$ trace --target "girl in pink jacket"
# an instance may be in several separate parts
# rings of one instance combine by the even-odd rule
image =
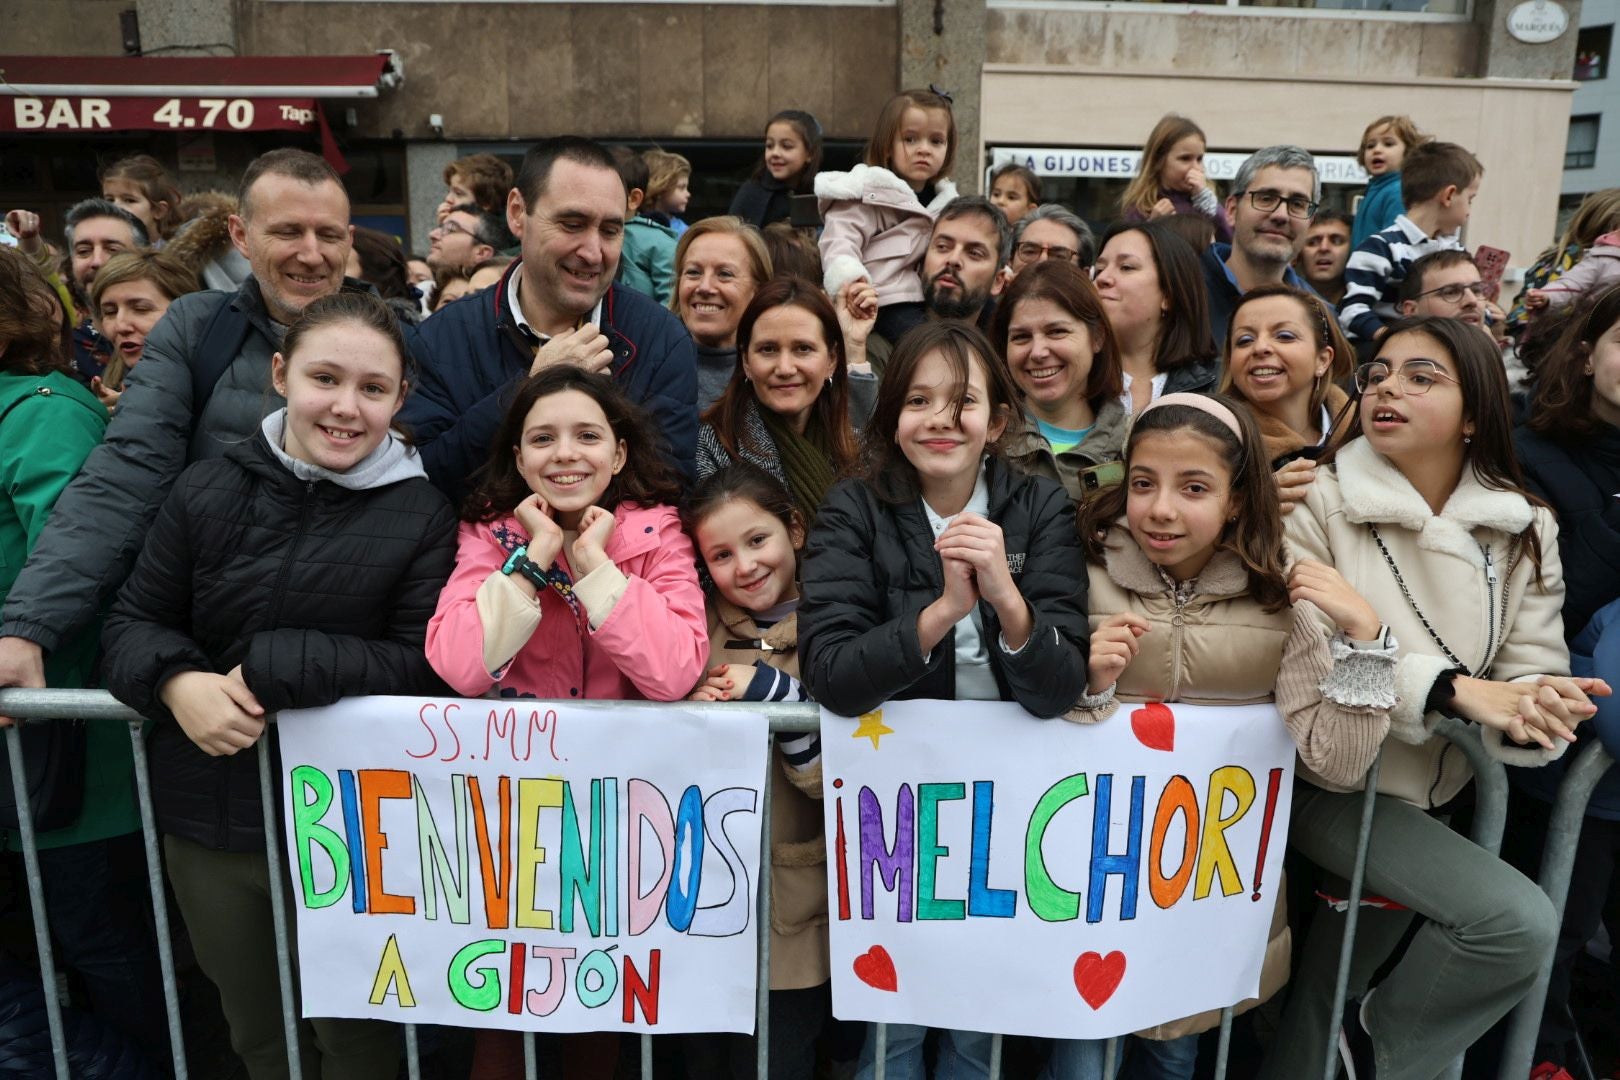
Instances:
[[[505,417],[489,462],[477,473],[459,533],[457,563],[427,630],[426,651],[433,668],[459,694],[550,698],[681,700],[703,676],[709,648],[704,599],[696,574],[694,550],[673,507],[680,497],[676,477],[655,449],[660,437],[645,414],[626,399],[609,378],[564,365],[547,369],[523,384]]]
[[[436,672],[460,695],[562,699],[682,699],[704,674],[709,651],[704,597],[697,579],[694,550],[673,507],[680,494],[675,475],[656,449],[662,439],[649,417],[626,398],[609,377],[558,364],[524,382],[502,421],[488,462],[475,475],[459,532],[457,562],[426,631],[425,653]],[[564,1074],[599,1080],[612,1077],[618,1054],[617,1035],[593,1032],[559,1039]],[[523,1044],[517,1033],[486,1030],[476,1033],[472,1075],[495,1080],[523,1076]]]
[[[936,215],[958,192],[949,178],[958,141],[949,97],[933,89],[903,91],[890,99],[881,111],[863,163],[846,172],[822,172],[816,177],[815,190],[824,226],[819,242],[826,290],[836,301],[846,284],[864,279],[876,287],[877,320],[874,329],[892,344],[909,328],[924,321],[924,284],[919,273]],[[859,318],[871,318],[870,309],[856,313]]]

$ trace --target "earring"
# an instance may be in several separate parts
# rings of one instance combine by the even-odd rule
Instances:
[[[1465,445],[1471,444],[1471,436],[1464,435],[1463,441]]]

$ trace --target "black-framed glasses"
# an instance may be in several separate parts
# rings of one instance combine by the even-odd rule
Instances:
[[[459,233],[476,239],[476,233],[473,229],[469,229],[453,219],[448,218],[438,226],[439,230],[446,235]]]
[[[1252,207],[1260,212],[1267,213],[1275,211],[1279,205],[1286,205],[1288,215],[1298,219],[1308,219],[1314,216],[1319,207],[1318,203],[1302,195],[1286,196],[1274,190],[1263,189],[1248,192],[1247,196]]]
[[[1033,242],[1021,242],[1014,247],[1014,258],[1023,264],[1046,258],[1064,262],[1078,262],[1079,251],[1071,248],[1055,245],[1038,244]]]
[[[1420,299],[1429,296],[1437,296],[1444,302],[1454,304],[1461,301],[1465,292],[1472,293],[1476,298],[1485,299],[1485,284],[1480,280],[1475,280],[1470,282],[1450,284],[1419,293],[1416,298]]]
[[[1440,382],[1458,383],[1458,379],[1441,369],[1430,360],[1411,360],[1402,364],[1393,374],[1404,393],[1413,396],[1420,396],[1427,393],[1433,386]],[[1392,372],[1389,364],[1379,361],[1359,365],[1354,374],[1354,384],[1358,395],[1364,395],[1373,391],[1391,377]]]

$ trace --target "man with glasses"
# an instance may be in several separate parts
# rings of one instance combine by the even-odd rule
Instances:
[[[484,211],[476,203],[464,203],[451,210],[430,234],[430,246],[426,261],[435,274],[450,272],[466,274],[475,266],[511,245],[512,239],[503,221],[494,214]]]
[[[1488,303],[1481,275],[1473,259],[1467,252],[1459,250],[1442,250],[1425,255],[1415,261],[1401,284],[1396,307],[1402,316],[1418,315],[1451,318],[1477,326],[1485,326]]]
[[[1050,203],[1041,205],[1026,215],[1013,226],[1004,266],[997,278],[997,294],[1024,268],[1047,259],[1070,262],[1084,269],[1089,269],[1095,257],[1095,241],[1092,231],[1085,222],[1065,206]]]
[[[1233,225],[1233,243],[1213,243],[1201,259],[1209,294],[1211,328],[1218,346],[1224,346],[1230,317],[1244,293],[1265,284],[1286,284],[1310,292],[1310,287],[1290,266],[1301,250],[1320,199],[1320,181],[1312,154],[1297,146],[1279,145],[1257,150],[1240,166],[1225,207]]]

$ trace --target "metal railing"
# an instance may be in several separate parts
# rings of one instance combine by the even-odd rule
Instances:
[[[34,722],[75,719],[128,724],[174,1075],[179,1080],[188,1078],[178,992],[141,718],[101,690],[0,690],[0,714]],[[15,725],[4,731],[19,814],[21,838],[56,1078],[70,1080],[69,1063],[35,835],[29,811],[19,732]],[[1580,755],[1559,790],[1539,881],[1562,917],[1582,817],[1593,788],[1611,763],[1602,747],[1594,744]],[[1467,755],[1475,772],[1476,796],[1472,839],[1494,853],[1499,849],[1507,811],[1507,779],[1504,767],[1486,754],[1476,728],[1448,717],[1435,730]],[[771,864],[771,788],[775,769],[767,769],[761,821],[762,870],[758,892],[757,1069],[760,1078],[769,1076],[769,1024]],[[1350,965],[1373,820],[1379,763],[1375,761],[1367,777],[1331,1016],[1341,1015],[1347,999]],[[1549,949],[1534,987],[1515,1009],[1499,1072],[1501,1080],[1517,1080],[1528,1074],[1553,960]],[[270,888],[289,1075],[303,1080],[286,903],[281,888]],[[688,703],[682,708],[748,710],[766,715],[772,733],[801,733],[818,729],[819,709],[808,703]],[[257,752],[270,881],[279,882],[283,874],[276,800],[279,789],[272,776],[269,740],[260,740]],[[1221,1010],[1215,1069],[1216,1080],[1226,1080],[1234,1009]],[[403,1033],[408,1076],[420,1080],[421,1067],[417,1026],[405,1023]],[[876,1023],[873,1031],[877,1080],[884,1080],[888,1028]],[[1336,1030],[1324,1048],[1322,1080],[1335,1080],[1339,1070]],[[534,1033],[523,1033],[525,1080],[536,1079],[538,1066]],[[642,1080],[653,1078],[653,1036],[642,1033],[639,1047]],[[1123,1047],[1122,1037],[1107,1041],[1103,1076],[1111,1076]],[[993,1035],[990,1047],[990,1076],[1000,1080],[1003,1036]],[[1460,1076],[1460,1057],[1444,1076]],[[569,708],[591,707],[591,703],[569,702]]]

